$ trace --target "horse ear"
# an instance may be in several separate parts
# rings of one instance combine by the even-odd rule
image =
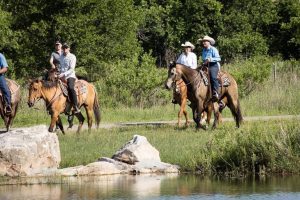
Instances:
[[[173,61],[172,61],[169,63],[169,67],[170,69],[175,67],[176,63]]]

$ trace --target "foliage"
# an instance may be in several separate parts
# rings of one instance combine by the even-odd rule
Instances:
[[[264,56],[258,56],[248,59],[240,59],[238,58],[231,64],[223,66],[228,69],[228,70],[233,76],[237,82],[237,83],[239,87],[239,93],[241,97],[248,95],[256,89],[259,84],[263,84],[265,81],[269,79],[271,73],[272,65],[273,64],[272,59],[269,58]]]

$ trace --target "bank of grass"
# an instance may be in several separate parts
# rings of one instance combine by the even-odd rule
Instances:
[[[108,130],[104,129],[94,130],[89,134],[85,131],[77,137],[74,133],[70,133],[65,136],[59,134],[60,145],[62,158],[61,167],[67,167],[85,164],[95,161],[100,157],[110,157],[124,144],[128,141],[136,134],[146,136],[151,144],[159,150],[162,161],[180,165],[182,171],[199,172],[209,174],[227,173],[236,175],[254,173],[300,173],[300,124],[298,119],[293,120],[260,122],[245,122],[240,129],[234,128],[234,123],[223,123],[217,130],[211,131],[195,130],[194,126],[183,129],[171,126],[145,127],[135,127],[119,128]]]

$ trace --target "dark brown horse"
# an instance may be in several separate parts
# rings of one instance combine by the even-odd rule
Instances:
[[[193,113],[193,118],[198,128],[205,128],[200,124],[202,112],[212,106],[214,113],[215,118],[214,119],[213,128],[216,128],[218,121],[219,123],[220,115],[219,106],[218,102],[212,103],[210,96],[210,86],[206,86],[201,75],[198,71],[185,66],[180,64],[176,64],[176,66],[171,66],[168,72],[168,76],[165,84],[166,88],[171,89],[173,82],[182,79],[185,83],[187,87],[188,94],[188,98],[191,102],[191,106]],[[226,98],[227,104],[231,111],[233,115],[236,122],[236,126],[239,127],[242,120],[242,118],[238,96],[238,89],[237,84],[233,77],[230,74],[226,73],[226,76],[229,78],[230,84],[228,87],[223,87],[220,89],[221,99]]]
[[[6,79],[9,89],[11,93],[11,105],[12,111],[10,115],[6,115],[4,109],[4,100],[2,95],[1,93],[0,102],[0,113],[1,117],[4,121],[6,128],[7,132],[8,131],[12,124],[17,112],[21,97],[20,92],[20,87],[15,81],[8,79]]]
[[[29,80],[29,92],[28,103],[29,107],[34,106],[35,102],[40,99],[44,99],[46,103],[46,107],[51,115],[51,123],[49,127],[49,131],[53,132],[56,122],[63,133],[64,133],[63,126],[59,114],[66,112],[66,109],[69,105],[68,98],[64,94],[58,81],[54,81],[54,82],[37,79],[35,80]],[[93,112],[96,120],[96,125],[98,129],[101,118],[97,93],[94,86],[86,81],[81,80],[76,82],[75,86],[78,90],[78,99],[79,107],[84,107],[86,111],[88,120],[88,127],[89,131],[91,130],[93,118]],[[74,115],[79,119],[79,125],[77,131],[78,134],[82,127],[84,120],[84,116],[80,113]],[[81,87],[78,86],[81,85]]]

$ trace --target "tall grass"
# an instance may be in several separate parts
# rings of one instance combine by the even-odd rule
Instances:
[[[221,125],[216,131],[196,131],[194,127],[190,127],[186,129],[179,129],[175,127],[166,126],[156,127],[136,127],[120,128],[109,130],[94,130],[90,135],[86,132],[78,136],[74,134],[69,134],[65,136],[59,135],[62,158],[61,167],[66,167],[84,164],[95,161],[100,157],[110,157],[125,143],[132,138],[134,134],[145,135],[151,144],[159,150],[162,161],[177,164],[182,167],[182,171],[191,171],[208,174],[216,174],[223,173],[236,175],[240,175],[256,173],[264,174],[269,173],[300,173],[300,124],[298,120],[292,120],[290,121],[250,122],[243,124],[242,128],[236,130],[233,123],[228,123]]]

